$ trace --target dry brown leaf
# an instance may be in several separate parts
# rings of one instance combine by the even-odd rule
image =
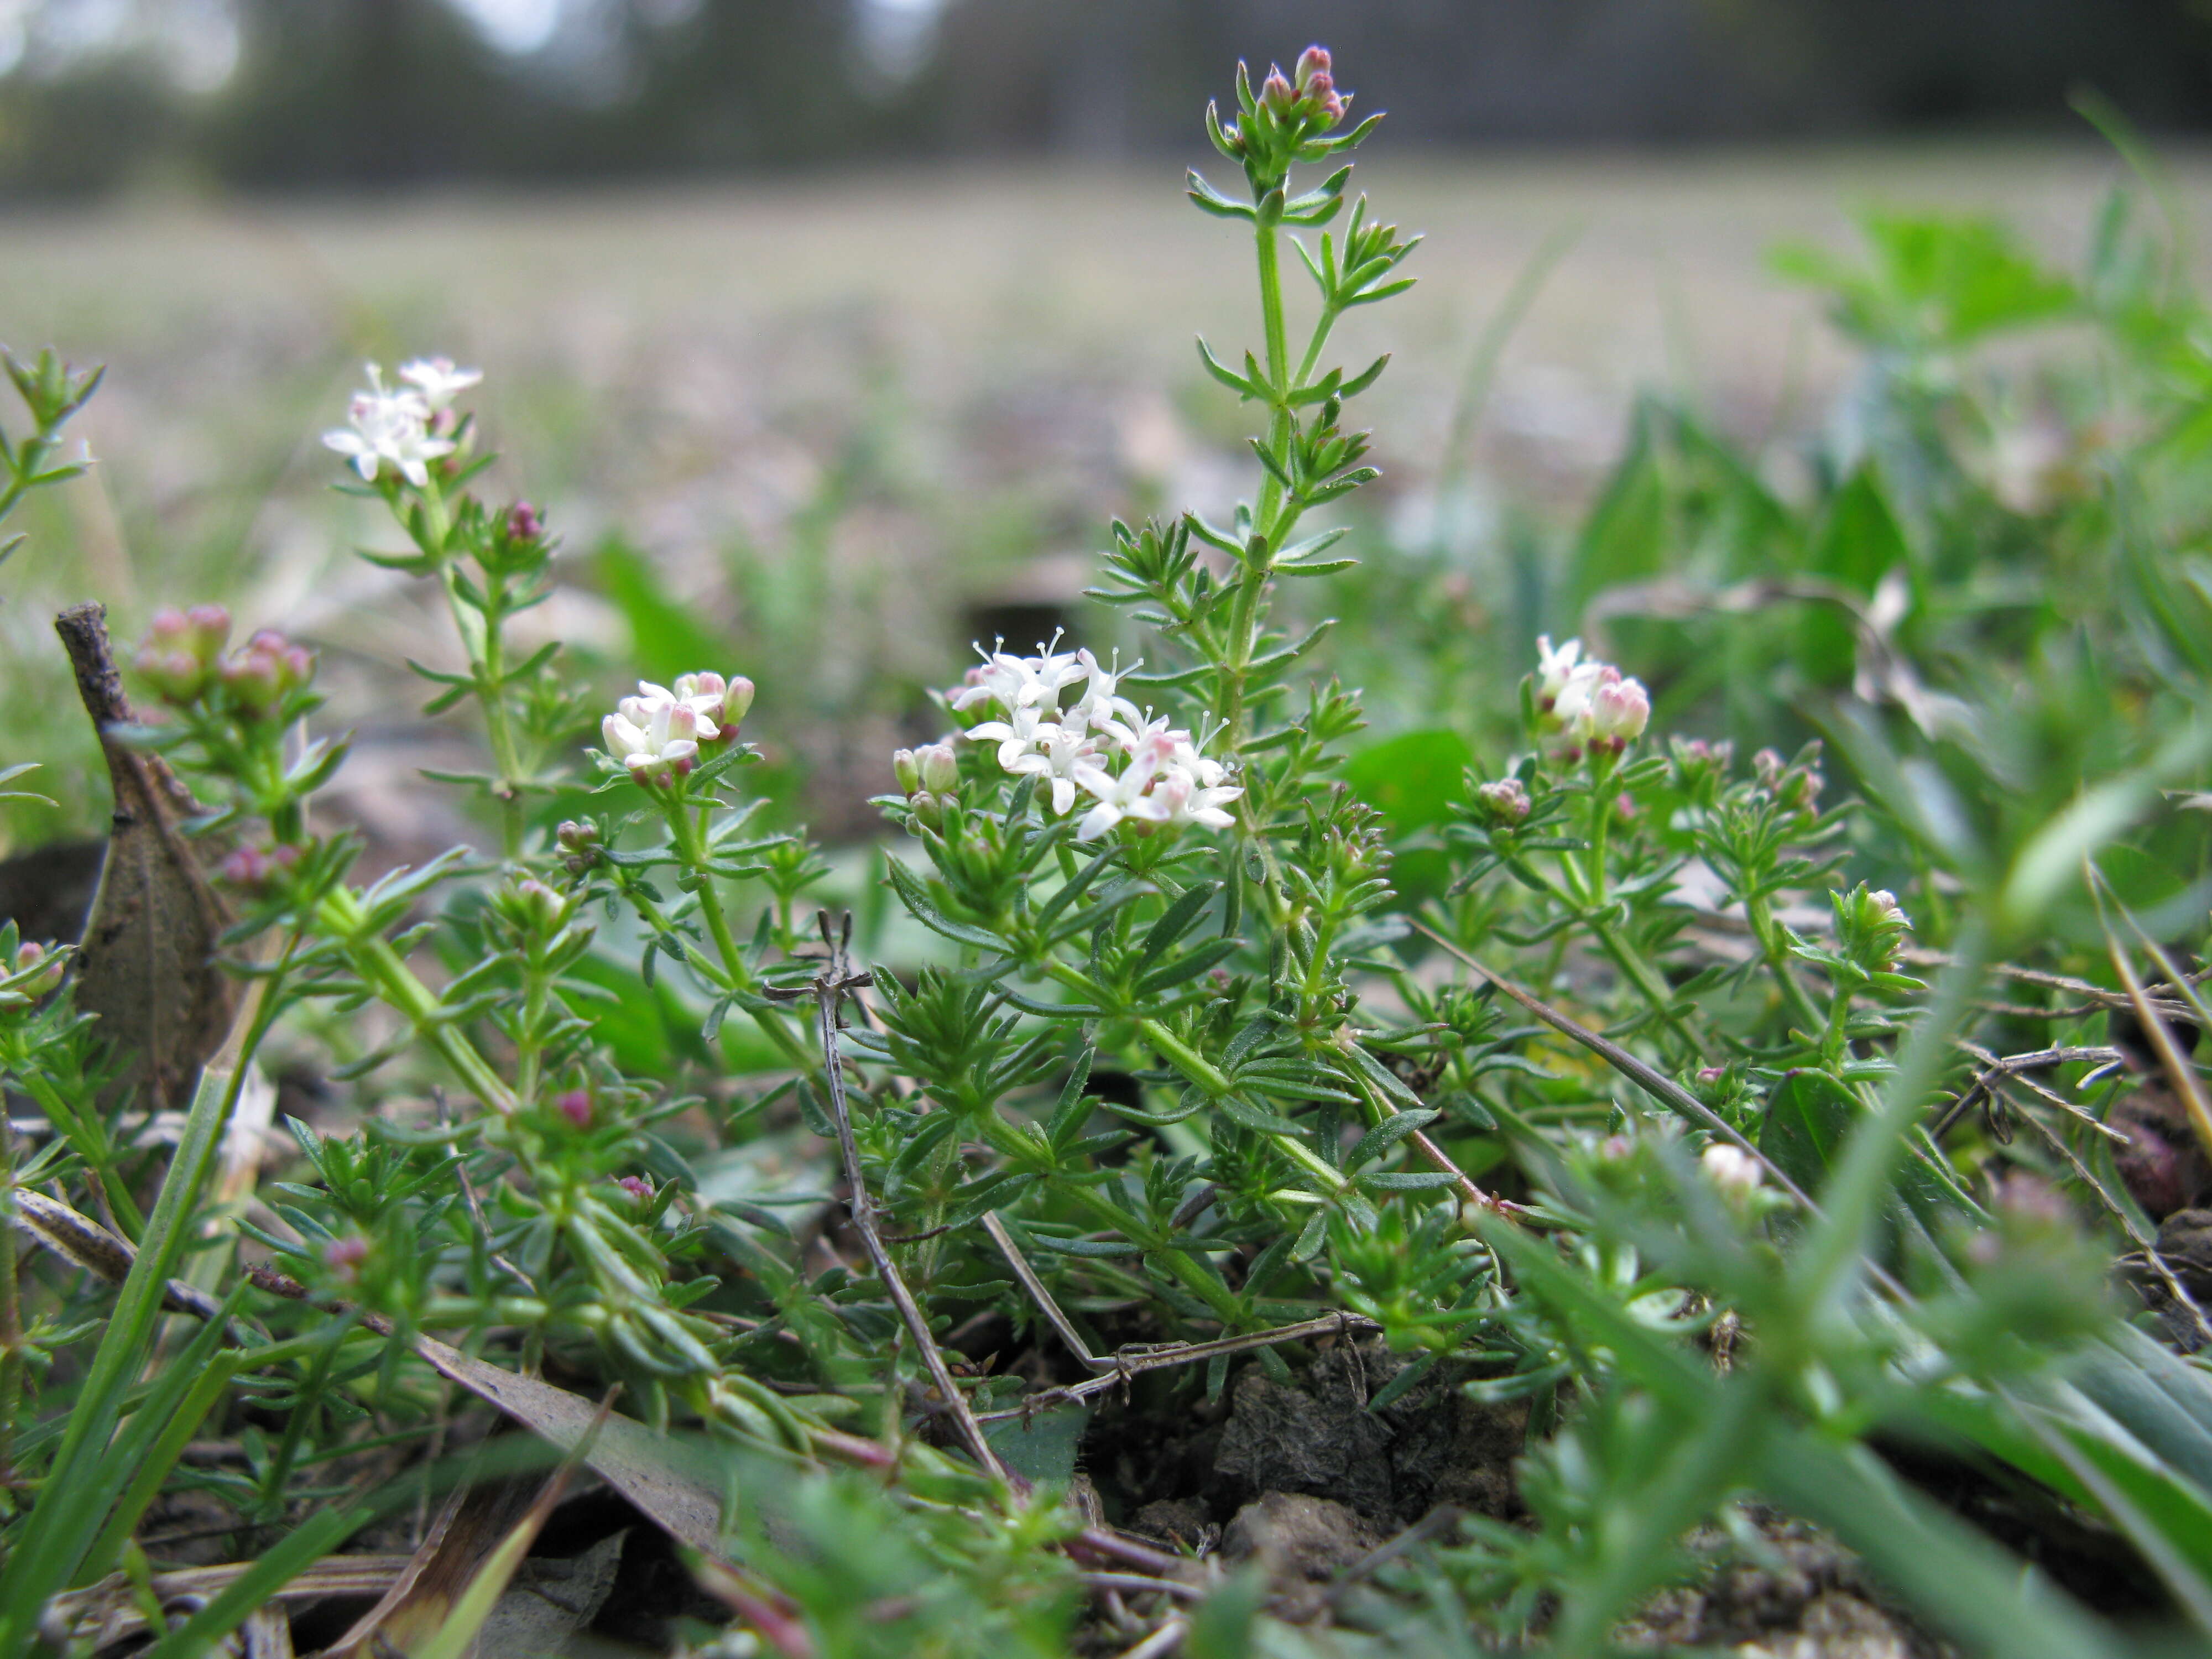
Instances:
[[[682,1448],[641,1424],[619,1415],[608,1417],[590,1445],[585,1462],[592,1469],[672,1537],[715,1559],[720,1559],[720,1501],[715,1489],[686,1474],[678,1462]],[[502,1370],[428,1336],[416,1338],[416,1351],[440,1373],[505,1413],[566,1454],[584,1442],[599,1413],[596,1405],[584,1397],[533,1377]]]
[[[437,1632],[480,1565],[529,1509],[538,1484],[520,1476],[468,1480],[448,1496],[407,1566],[378,1603],[361,1617],[329,1650],[325,1659],[351,1659],[374,1652],[412,1653]]]
[[[91,1586],[67,1592],[47,1604],[41,1627],[73,1634],[95,1650],[143,1632],[146,1623],[130,1581],[119,1571]],[[409,1558],[394,1555],[339,1555],[314,1563],[274,1593],[278,1602],[306,1602],[332,1596],[358,1596],[382,1593],[408,1565]],[[243,1562],[155,1573],[151,1581],[156,1599],[165,1605],[199,1605],[220,1593],[257,1564]]]
[[[202,809],[161,758],[133,750],[111,735],[112,728],[133,720],[110,648],[100,605],[82,605],[61,611],[55,625],[73,664],[82,699],[100,735],[113,789],[112,830],[77,960],[77,1006],[100,1016],[100,1033],[133,1060],[137,1082],[157,1109],[183,1106],[203,1063],[221,1047],[238,1010],[239,987],[213,960],[216,942],[234,918],[209,878],[220,847],[185,837],[180,825]]]

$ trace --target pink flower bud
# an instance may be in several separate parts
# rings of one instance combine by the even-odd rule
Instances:
[[[186,650],[159,650],[150,644],[137,652],[132,661],[135,671],[163,702],[181,708],[194,702],[204,690],[209,678],[207,667]]]
[[[283,892],[301,854],[298,847],[279,845],[265,849],[248,845],[236,848],[222,863],[216,874],[222,882],[252,897],[266,897]]]
[[[1483,784],[1477,790],[1478,802],[1494,820],[1508,823],[1518,823],[1527,818],[1532,807],[1524,784],[1517,778],[1508,778]]]
[[[894,751],[892,761],[895,780],[901,792],[910,795],[921,787],[920,770],[915,750],[900,749]]]
[[[1592,692],[1587,717],[1590,736],[1617,749],[1640,735],[1646,729],[1650,712],[1647,694],[1639,682],[1631,677],[1600,684]]]
[[[941,795],[957,792],[960,780],[959,765],[956,753],[950,744],[939,743],[926,745],[914,753],[914,758],[919,768],[922,787]]]
[[[733,733],[752,706],[756,692],[755,684],[744,676],[738,675],[730,678],[724,696],[723,712],[720,719],[725,731]]]
[[[582,1089],[572,1089],[557,1095],[553,1103],[555,1109],[579,1131],[590,1127],[592,1116],[592,1104],[589,1094]]]
[[[32,977],[14,988],[17,994],[33,998],[42,997],[59,988],[66,965],[64,959],[52,956],[51,946],[27,940],[19,945],[9,975],[29,974]],[[45,969],[38,971],[43,963]]]
[[[202,605],[192,607],[185,613],[189,641],[187,647],[204,662],[212,663],[228,640],[232,628],[232,618],[225,607],[215,605]]]
[[[282,665],[275,653],[250,650],[225,662],[221,672],[221,682],[234,700],[251,714],[266,714],[276,705],[283,693]]]
[[[616,1184],[641,1203],[650,1203],[656,1194],[650,1180],[640,1176],[629,1176],[617,1178]]]
[[[1326,47],[1316,44],[1309,46],[1297,59],[1293,73],[1297,89],[1303,92],[1310,90],[1316,76],[1328,76],[1333,69],[1331,54]]]
[[[1707,1177],[1729,1198],[1738,1200],[1747,1198],[1761,1184],[1763,1171],[1759,1161],[1731,1143],[1716,1142],[1706,1148],[1700,1160]]]
[[[1278,115],[1288,114],[1297,100],[1297,94],[1291,84],[1283,75],[1279,66],[1271,66],[1271,71],[1263,82],[1260,94],[1260,101],[1271,112]]]
[[[506,533],[509,539],[514,541],[534,541],[544,533],[544,524],[538,510],[526,500],[516,501],[510,509],[506,520]]]
[[[331,1240],[324,1247],[322,1256],[325,1265],[343,1281],[350,1283],[356,1281],[358,1267],[369,1254],[368,1242],[358,1237],[346,1237]]]

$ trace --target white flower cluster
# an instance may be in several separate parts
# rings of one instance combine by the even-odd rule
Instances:
[[[451,408],[454,397],[483,380],[482,371],[459,368],[450,358],[434,357],[410,362],[398,369],[399,386],[386,387],[380,364],[366,364],[369,386],[355,393],[349,408],[349,426],[325,433],[324,445],[345,457],[364,481],[374,482],[386,464],[419,489],[428,483],[428,463],[453,453],[456,443],[446,434],[458,423]]]
[[[1079,790],[1094,801],[1077,828],[1078,839],[1093,840],[1125,820],[1163,830],[1192,824],[1218,830],[1234,822],[1225,806],[1243,795],[1242,787],[1224,783],[1230,769],[1203,754],[1191,732],[1151,718],[1117,690],[1126,671],[1103,666],[1088,649],[1062,653],[1048,645],[1030,658],[991,652],[947,697],[956,711],[986,706],[996,714],[963,734],[977,742],[996,743],[999,763],[1006,772],[1049,780],[1052,811],[1063,815],[1073,808]],[[1079,686],[1073,703],[1063,710],[1061,701]]]
[[[1614,665],[1582,656],[1579,639],[1571,639],[1555,650],[1547,636],[1538,637],[1537,708],[1583,746],[1617,753],[1647,728],[1650,710],[1648,693],[1638,679],[1624,677]]]
[[[733,738],[753,700],[755,688],[748,678],[702,672],[678,677],[672,689],[641,680],[637,695],[622,699],[616,712],[603,719],[602,732],[605,751],[629,771],[640,785],[665,784],[695,769],[701,744]]]

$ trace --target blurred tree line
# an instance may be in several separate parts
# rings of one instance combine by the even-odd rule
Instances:
[[[2212,124],[2212,3],[2197,0],[534,0],[550,22],[526,52],[494,45],[501,0],[134,0],[0,1],[0,191],[16,196],[106,191],[159,176],[252,188],[375,187],[449,179],[587,179],[1040,149],[1099,155],[1185,148],[1224,58],[1286,57],[1311,38],[1331,44],[1349,87],[1386,88],[1399,139],[1635,143],[2063,124],[2068,88],[2089,83],[2154,129]],[[173,73],[176,54],[198,50],[194,75]],[[83,21],[93,11],[109,20],[104,40]]]

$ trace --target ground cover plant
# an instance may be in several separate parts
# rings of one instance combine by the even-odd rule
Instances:
[[[924,742],[883,757],[880,841],[848,908],[830,860],[767,793],[746,719],[791,689],[730,659],[605,691],[520,627],[562,580],[558,526],[528,501],[489,497],[476,368],[430,355],[378,368],[323,439],[340,483],[389,518],[374,558],[438,596],[466,669],[424,669],[431,708],[471,720],[483,768],[427,772],[483,829],[442,858],[366,874],[366,838],[319,802],[347,760],[306,647],[211,604],[180,604],[118,649],[90,605],[57,623],[112,775],[117,810],[99,893],[76,941],[0,932],[7,1227],[0,1243],[0,1651],[947,1653],[1589,1653],[1765,1642],[1795,1651],[2182,1654],[2212,1640],[2212,1384],[2202,1365],[2212,1123],[2198,1070],[2212,628],[2203,548],[2207,331],[2171,228],[2116,195],[2079,277],[2047,270],[1992,223],[1870,216],[1863,259],[1796,251],[1867,366],[1794,491],[1686,410],[1653,402],[1575,546],[1469,604],[1452,549],[1387,545],[1357,496],[1377,475],[1352,411],[1389,364],[1338,360],[1336,324],[1411,283],[1417,243],[1351,189],[1349,154],[1374,132],[1317,46],[1206,114],[1222,167],[1188,194],[1252,252],[1260,325],[1249,348],[1200,342],[1203,371],[1249,422],[1250,491],[1235,512],[1112,525],[1077,640],[986,641],[931,694]],[[65,426],[97,384],[49,356],[19,362],[0,506],[68,477]],[[1988,338],[2065,329],[2047,367],[1978,355]]]

